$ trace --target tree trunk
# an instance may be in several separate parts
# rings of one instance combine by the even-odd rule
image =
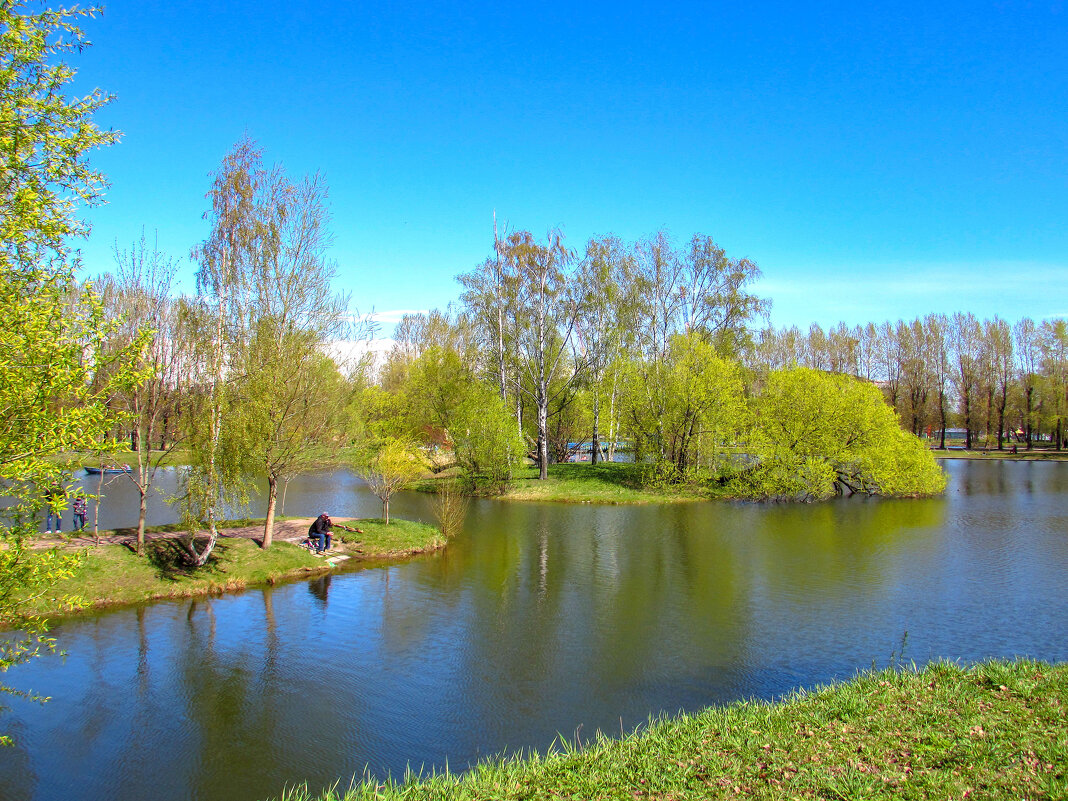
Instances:
[[[147,507],[145,490],[139,486],[139,513],[137,531],[137,555],[141,557],[144,553],[145,541],[145,528]]]
[[[1033,397],[1034,387],[1029,387],[1025,390],[1026,402],[1025,432],[1026,440],[1026,450],[1032,450],[1033,427],[1032,425],[1033,403]]]
[[[266,518],[262,543],[262,548],[267,549],[272,545],[273,539],[273,530],[277,497],[277,480],[276,476],[268,474],[268,489]]]
[[[538,426],[539,479],[543,480],[547,480],[548,449],[547,444],[548,433],[547,428],[547,402],[539,397],[537,410]]]
[[[965,389],[964,396],[964,414],[965,436],[966,441],[965,446],[967,450],[972,450],[971,402],[970,393]]]
[[[939,395],[940,429],[940,449],[944,450],[946,446],[945,442],[946,428],[946,420],[945,397],[944,392],[940,390]]]
[[[389,501],[388,496],[385,498],[383,498],[383,516],[384,524],[387,525],[389,524]]]
[[[593,403],[593,419],[591,464],[596,465],[600,460],[599,422],[599,395],[595,389]]]
[[[1003,396],[998,407],[998,450],[1001,451],[1004,449],[1003,444],[1005,410],[1007,403],[1007,399]]]

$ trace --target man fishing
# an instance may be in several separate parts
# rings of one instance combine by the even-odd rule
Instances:
[[[332,549],[332,540],[331,529],[335,526],[350,532],[362,533],[359,529],[337,524],[332,521],[328,514],[324,512],[312,522],[308,532],[308,537],[314,545],[316,554],[321,554]]]

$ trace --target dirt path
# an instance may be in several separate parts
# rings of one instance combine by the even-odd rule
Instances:
[[[122,528],[115,532],[102,533],[98,540],[89,530],[68,536],[62,542],[70,547],[80,548],[101,545],[128,545],[136,542],[136,529]],[[309,528],[315,517],[288,519],[274,522],[274,540],[298,543],[306,537]],[[219,538],[241,538],[261,540],[263,535],[263,524],[219,529]],[[145,533],[146,541],[177,538],[187,536],[187,531]],[[37,541],[38,546],[48,547],[57,544],[56,539],[43,537]],[[336,524],[348,525],[352,518],[332,518]],[[201,530],[198,535],[208,536],[207,530]]]

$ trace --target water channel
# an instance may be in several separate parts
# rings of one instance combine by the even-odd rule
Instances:
[[[809,506],[714,503],[637,507],[479,502],[471,506],[464,531],[443,554],[207,600],[167,602],[98,614],[60,625],[55,632],[67,656],[49,656],[8,671],[3,683],[53,697],[45,706],[10,698],[0,725],[18,744],[0,750],[0,799],[224,799],[238,801],[279,795],[283,787],[306,780],[314,790],[355,775],[462,767],[488,755],[549,746],[555,738],[630,731],[653,717],[749,697],[770,698],[887,663],[903,648],[906,661],[1029,656],[1068,661],[1068,463],[949,461],[950,485],[943,499],[889,501],[847,500]],[[287,492],[287,513],[375,516],[378,503],[344,470],[294,479]],[[105,488],[101,526],[130,525],[121,481]],[[411,494],[393,503],[393,514],[430,521],[425,497]],[[153,518],[164,523],[171,508],[154,503]]]

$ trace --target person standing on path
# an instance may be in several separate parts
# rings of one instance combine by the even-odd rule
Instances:
[[[61,517],[61,511],[58,507],[62,502],[65,496],[63,488],[57,484],[52,486],[46,493],[45,497],[47,510],[46,521],[46,534],[51,534],[53,530],[53,520],[55,524],[55,533],[61,533],[62,520]]]
[[[72,503],[73,525],[73,530],[80,532],[84,530],[86,524],[87,504],[84,496],[77,496]]]

